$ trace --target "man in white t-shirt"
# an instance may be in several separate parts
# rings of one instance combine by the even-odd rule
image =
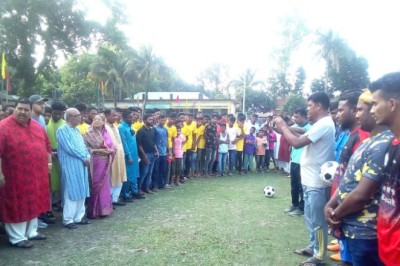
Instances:
[[[252,127],[256,128],[255,129],[255,132],[257,135],[260,129],[260,125],[257,123],[258,117],[258,115],[257,114],[253,114],[249,120],[247,120],[244,126],[245,132],[247,134],[249,134]]]
[[[229,159],[229,171],[228,175],[232,177],[235,168],[236,156],[237,151],[236,150],[236,143],[238,140],[241,133],[238,128],[234,126],[236,120],[235,117],[231,116],[230,118],[229,116],[228,126],[226,130],[227,133],[229,137],[228,151]]]
[[[330,101],[328,95],[323,92],[315,92],[308,99],[308,119],[313,125],[307,132],[302,135],[298,134],[295,129],[291,128],[279,117],[274,120],[277,127],[282,133],[292,147],[297,148],[305,147],[300,160],[302,181],[304,197],[304,214],[305,220],[310,236],[310,243],[307,248],[299,249],[294,253],[311,257],[299,265],[319,265],[324,263],[326,252],[327,239],[328,235],[326,221],[324,217],[324,207],[329,199],[330,189],[319,179],[321,165],[326,162],[334,160],[335,126],[332,119],[329,114]]]

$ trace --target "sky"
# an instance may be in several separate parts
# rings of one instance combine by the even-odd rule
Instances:
[[[399,32],[400,18],[398,14],[400,2],[392,0],[371,1],[345,0],[328,1],[320,0],[283,0],[277,1],[243,0],[169,0],[121,1],[125,3],[130,23],[123,28],[134,49],[146,45],[151,45],[155,54],[160,57],[187,82],[195,83],[198,75],[205,69],[215,63],[220,63],[228,66],[233,79],[238,79],[245,69],[251,68],[257,71],[257,79],[266,79],[274,65],[273,54],[275,49],[279,48],[280,39],[279,32],[281,19],[290,16],[297,16],[304,20],[310,30],[332,30],[345,39],[357,54],[366,58],[369,63],[369,73],[372,81],[387,73],[400,70],[400,36]],[[321,76],[324,70],[324,61],[317,56],[317,47],[305,43],[295,54],[292,61],[292,70],[302,65],[305,69],[308,81]],[[88,18],[103,21],[109,14],[99,0],[86,1]]]

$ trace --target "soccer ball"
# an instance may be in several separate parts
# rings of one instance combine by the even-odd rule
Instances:
[[[270,186],[266,186],[264,189],[264,194],[265,196],[270,198],[274,196],[275,195],[275,191],[274,187]]]
[[[320,177],[320,178],[326,185],[331,186],[332,186],[334,176],[338,166],[338,163],[335,161],[329,161],[322,164],[321,168]]]

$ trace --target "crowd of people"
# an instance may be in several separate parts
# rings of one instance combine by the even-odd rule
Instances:
[[[124,109],[101,109],[81,103],[69,108],[62,102],[53,102],[49,111],[45,107],[46,99],[38,95],[19,99],[15,107],[0,108],[0,218],[12,246],[22,248],[33,247],[32,240],[43,240],[47,237],[36,230],[55,222],[54,208],[61,210],[63,227],[70,229],[89,224],[91,219],[107,217],[118,207],[143,199],[159,190],[178,186],[195,177],[218,177],[270,171],[270,162],[274,164],[274,170],[289,173],[291,188],[291,206],[284,211],[293,216],[304,215],[310,238],[307,247],[295,250],[296,254],[310,257],[299,265],[323,265],[326,261],[326,249],[335,249],[336,244],[328,245],[328,231],[337,239],[340,253],[332,255],[334,260],[341,260],[341,265],[398,265],[400,261],[400,202],[399,166],[400,104],[400,73],[391,73],[372,83],[368,89],[349,91],[342,94],[336,104],[324,92],[316,92],[309,96],[307,109],[297,108],[291,117],[277,116],[261,121],[255,113],[248,120],[244,114],[229,114],[177,113],[172,110],[143,110],[135,107]],[[339,164],[331,188],[320,177],[321,164],[336,160]]]
[[[269,126],[268,120],[261,124],[256,114],[247,121],[245,115],[239,113],[237,120],[233,115],[214,113],[210,116],[202,113],[177,113],[173,110],[166,110],[164,115],[159,109],[147,110],[142,114],[142,109],[133,107],[125,109],[100,109],[80,103],[69,109],[63,102],[53,101],[50,107],[45,105],[48,99],[33,94],[29,99],[20,98],[15,106],[0,107],[0,151],[1,159],[0,218],[12,246],[23,248],[29,248],[33,246],[32,240],[45,240],[46,236],[37,232],[37,228],[45,228],[56,220],[53,209],[62,210],[62,222],[65,228],[75,229],[82,225],[90,224],[90,219],[103,218],[111,214],[114,208],[125,205],[135,200],[139,200],[162,189],[178,186],[195,177],[214,177],[244,173],[269,171],[269,161],[274,161],[279,152],[274,155],[275,145],[280,143],[277,136]],[[284,154],[288,154],[289,146],[281,145],[281,150],[288,149]],[[29,197],[19,197],[29,191]],[[257,167],[253,164],[256,157]]]

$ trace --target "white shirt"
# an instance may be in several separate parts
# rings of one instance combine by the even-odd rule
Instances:
[[[226,130],[227,133],[229,137],[229,142],[228,149],[231,150],[236,150],[236,142],[235,144],[231,143],[236,140],[236,138],[240,135],[240,131],[237,127],[233,126],[232,128],[228,126]]]
[[[250,120],[246,121],[246,122],[244,126],[245,134],[250,134],[250,131],[252,127],[255,127],[255,131],[256,135],[258,133],[260,129],[260,125],[257,122],[254,124],[251,123],[251,120]]]
[[[334,161],[335,130],[335,126],[332,119],[329,115],[319,120],[305,133],[303,135],[310,139],[312,143],[304,147],[304,149],[300,160],[301,170],[301,176],[302,184],[314,188],[323,188],[327,187],[320,178],[320,169],[322,164],[328,161]]]

